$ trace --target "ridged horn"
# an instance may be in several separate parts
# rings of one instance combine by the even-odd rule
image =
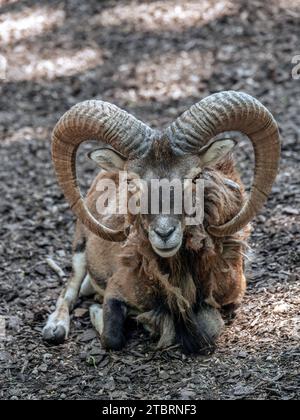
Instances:
[[[255,155],[255,166],[254,179],[249,197],[242,209],[233,219],[220,226],[209,226],[209,232],[213,235],[219,237],[232,235],[238,232],[250,222],[262,208],[270,193],[277,174],[279,167],[281,149],[279,132],[277,124],[272,115],[258,100],[247,94],[233,91],[229,91],[212,95],[194,105],[173,123],[167,130],[167,134],[176,153],[194,153],[198,151],[217,135],[226,131],[238,131],[246,135],[252,143]]]
[[[71,108],[60,120],[54,129],[52,139],[52,153],[53,161],[58,181],[71,208],[75,214],[88,229],[98,236],[111,241],[122,241],[126,239],[126,232],[113,230],[98,222],[88,209],[81,195],[77,181],[76,168],[76,153],[81,143],[88,140],[98,140],[111,146],[128,158],[132,158],[140,156],[147,151],[151,137],[152,130],[134,117],[116,106],[102,101],[85,101]]]

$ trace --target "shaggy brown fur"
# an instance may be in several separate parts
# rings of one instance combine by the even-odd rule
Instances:
[[[103,300],[118,299],[126,303],[134,312],[140,314],[138,319],[152,327],[153,333],[162,337],[160,346],[166,344],[166,330],[171,344],[176,335],[187,351],[194,351],[199,345],[199,334],[203,340],[203,334],[197,332],[197,315],[203,305],[207,304],[219,310],[230,305],[239,305],[245,292],[246,282],[244,275],[244,257],[247,239],[250,231],[249,226],[238,234],[224,238],[212,238],[206,231],[206,226],[223,224],[235,216],[245,201],[244,189],[230,157],[214,168],[205,169],[202,175],[205,180],[205,217],[203,226],[189,227],[185,229],[185,242],[181,250],[174,258],[162,259],[154,252],[142,227],[141,217],[137,216],[130,221],[131,225],[130,233],[125,244],[109,243],[91,234],[78,221],[77,234],[74,246],[85,238],[86,242],[87,270],[99,287],[106,288]],[[87,196],[87,204],[96,218],[100,218],[96,211],[95,205],[98,195],[94,187],[95,183],[105,177],[118,181],[118,174],[100,173]],[[122,216],[113,216],[100,220],[113,228],[123,227],[125,222]],[[192,345],[180,336],[194,336],[196,342]],[[205,338],[199,347],[205,347]]]

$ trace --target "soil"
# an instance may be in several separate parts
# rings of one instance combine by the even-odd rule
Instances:
[[[300,269],[300,117],[299,107],[300,85],[293,57],[299,54],[300,22],[300,6],[297,0],[207,0],[200,1],[185,0],[137,1],[130,0],[0,1],[0,52],[7,60],[6,76],[0,83],[0,174],[0,217],[0,314],[6,320],[6,335],[0,334],[0,399],[300,399],[300,296],[299,291]],[[79,301],[73,314],[70,338],[60,347],[48,347],[41,341],[41,330],[54,305],[69,272],[74,219],[55,180],[50,155],[51,130],[58,119],[70,106],[85,99],[99,98],[118,104],[154,126],[165,126],[190,105],[210,93],[229,89],[242,90],[259,98],[273,113],[279,123],[283,141],[281,170],[266,208],[256,219],[250,244],[252,248],[248,270],[248,293],[236,319],[220,340],[217,352],[211,357],[186,357],[176,349],[156,353],[154,344],[143,330],[131,328],[129,341],[124,351],[110,353],[103,350],[89,320],[88,301]],[[251,148],[243,140],[237,157],[247,186],[251,179]],[[82,184],[88,186],[94,175],[94,169],[81,154],[79,161]],[[64,270],[65,276],[60,278],[47,263],[49,256]]]

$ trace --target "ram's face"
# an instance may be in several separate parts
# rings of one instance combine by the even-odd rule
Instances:
[[[182,246],[185,226],[185,210],[184,201],[185,189],[189,179],[192,185],[192,179],[201,176],[201,164],[200,159],[196,156],[177,157],[169,154],[164,153],[164,150],[159,149],[161,153],[156,154],[156,157],[153,152],[146,157],[137,162],[131,162],[127,165],[129,174],[136,174],[139,180],[140,190],[141,195],[144,206],[141,216],[141,221],[144,231],[146,231],[150,242],[155,252],[160,256],[164,258],[168,258],[174,256]],[[135,185],[135,180],[129,182],[129,188]]]
[[[183,243],[184,234],[187,222],[197,224],[202,223],[202,217],[204,204],[202,172],[207,165],[212,165],[231,150],[234,145],[233,140],[226,140],[225,143],[216,143],[198,155],[175,156],[168,144],[156,143],[146,156],[137,160],[126,161],[119,153],[110,149],[100,149],[91,153],[90,157],[94,160],[104,169],[109,171],[114,170],[125,171],[128,175],[128,207],[129,213],[136,210],[136,206],[133,210],[131,204],[138,204],[141,223],[155,252],[163,258],[173,257],[180,249]]]

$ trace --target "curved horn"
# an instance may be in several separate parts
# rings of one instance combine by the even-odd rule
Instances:
[[[221,226],[210,226],[209,231],[212,235],[220,237],[235,234],[250,222],[261,209],[270,193],[278,171],[281,152],[279,131],[276,122],[271,114],[258,100],[244,93],[231,91],[214,94],[210,96],[193,106],[180,117],[167,129],[167,133],[173,146],[174,151],[178,153],[195,152],[204,146],[212,138],[225,131],[240,131],[249,137],[254,148],[255,156],[255,167],[254,180],[249,198],[239,213],[227,223]]]
[[[77,181],[76,170],[76,153],[81,143],[87,140],[99,140],[110,145],[127,157],[132,158],[142,155],[148,149],[152,131],[150,128],[126,112],[111,104],[100,101],[87,101],[79,104],[70,109],[60,120],[57,124],[53,132],[52,141],[52,154],[54,165],[58,180],[66,198],[75,214],[90,231],[106,240],[117,241],[122,241],[126,239],[125,232],[115,231],[99,223],[92,215],[85,204],[80,192]]]

